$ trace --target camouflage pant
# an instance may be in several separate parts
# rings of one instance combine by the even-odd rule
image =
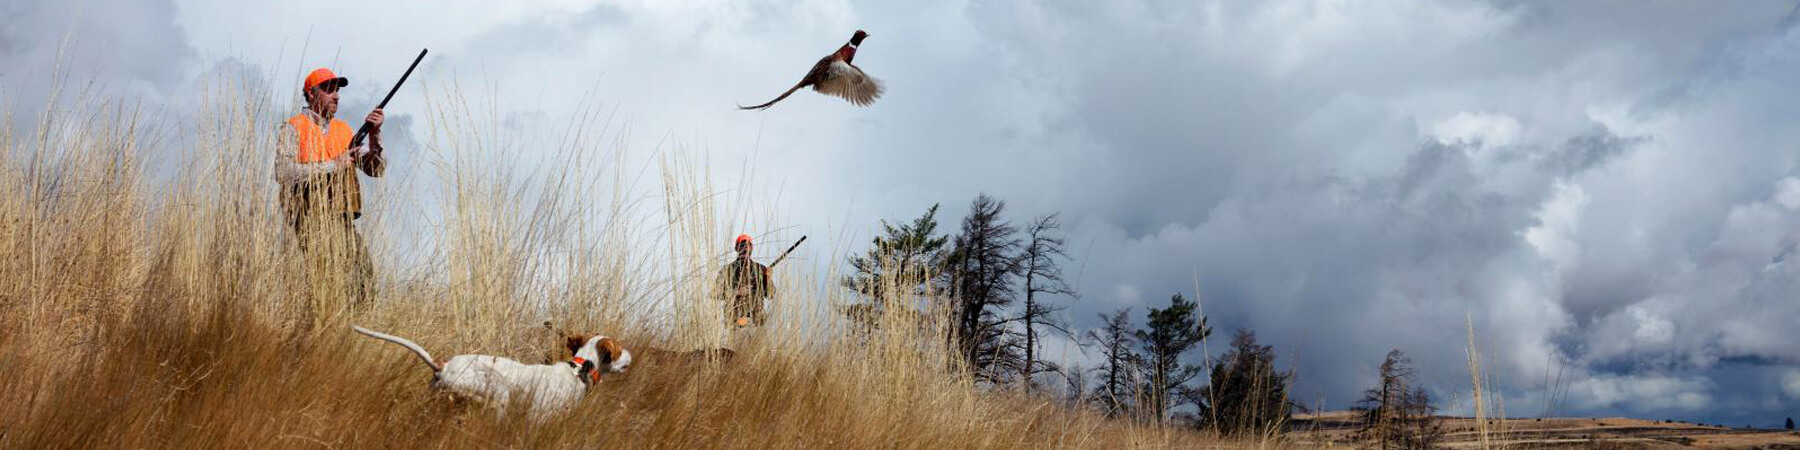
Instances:
[[[314,327],[343,313],[366,309],[371,306],[374,298],[374,275],[372,262],[366,244],[356,229],[352,217],[342,214],[314,214],[305,216],[293,224],[306,265],[307,289],[306,316]]]

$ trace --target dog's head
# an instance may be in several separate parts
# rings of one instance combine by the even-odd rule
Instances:
[[[590,381],[597,382],[602,373],[624,373],[632,362],[631,353],[615,339],[605,336],[569,335],[566,344],[574,357],[583,360],[582,372]]]

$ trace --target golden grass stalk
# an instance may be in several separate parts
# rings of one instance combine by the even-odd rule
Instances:
[[[977,390],[943,341],[942,309],[912,296],[876,300],[917,314],[886,314],[874,332],[857,332],[831,308],[858,300],[831,282],[838,277],[797,263],[780,267],[772,326],[734,336],[721,331],[717,302],[708,292],[730,236],[755,214],[718,209],[706,166],[677,151],[662,157],[659,188],[635,191],[622,164],[630,153],[592,107],[552,139],[510,134],[492,105],[470,98],[453,80],[427,97],[417,148],[389,148],[411,167],[391,168],[387,179],[365,179],[365,217],[357,222],[376,256],[378,299],[368,310],[344,311],[315,289],[276,204],[270,169],[277,126],[292,110],[234,80],[219,80],[190,123],[172,124],[129,103],[83,97],[54,99],[34,128],[20,135],[8,118],[0,137],[0,376],[0,448],[190,447],[879,448],[1162,448],[1240,445],[1181,430],[1143,427],[1044,399]],[[426,388],[430,375],[402,350],[346,332],[353,322],[413,339],[438,355],[492,354],[535,363],[567,358],[543,321],[568,329],[613,335],[635,349],[735,347],[736,359],[693,364],[644,358],[628,374],[608,377],[575,409],[538,424],[445,399]],[[519,157],[526,146],[551,149],[543,161]]]

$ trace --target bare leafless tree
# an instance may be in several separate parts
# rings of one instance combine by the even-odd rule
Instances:
[[[1134,330],[1129,317],[1130,308],[1122,308],[1109,315],[1101,314],[1102,326],[1087,333],[1088,340],[1098,347],[1102,358],[1102,364],[1094,369],[1097,384],[1094,389],[1094,399],[1109,416],[1124,416],[1130,413],[1137,384],[1135,380],[1141,378],[1134,373],[1142,364],[1140,355],[1134,349],[1136,345]]]
[[[1075,296],[1075,292],[1065,281],[1059,262],[1069,259],[1064,238],[1060,233],[1060,224],[1057,213],[1035,218],[1025,229],[1025,242],[1017,262],[1022,281],[1024,300],[1023,311],[1018,319],[1024,327],[1023,358],[1020,374],[1024,391],[1032,390],[1035,374],[1056,372],[1060,369],[1053,363],[1042,361],[1038,352],[1040,344],[1040,327],[1072,338],[1073,334],[1064,323],[1052,315],[1065,308],[1045,302],[1049,296]]]
[[[1375,449],[1433,449],[1444,433],[1435,416],[1428,391],[1414,385],[1417,376],[1411,360],[1396,348],[1389,352],[1379,369],[1377,386],[1366,390],[1363,398],[1354,409],[1362,414],[1363,428],[1359,432]]]

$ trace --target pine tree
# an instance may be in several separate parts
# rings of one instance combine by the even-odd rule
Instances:
[[[1135,336],[1143,351],[1143,366],[1145,378],[1142,393],[1144,400],[1140,406],[1144,414],[1154,422],[1160,423],[1166,419],[1169,412],[1183,402],[1194,398],[1188,383],[1199,375],[1201,368],[1181,362],[1181,356],[1192,349],[1211,333],[1205,318],[1197,315],[1197,304],[1177,294],[1171,297],[1169,307],[1162,309],[1150,308],[1147,317],[1147,328],[1136,331]]]
[[[842,312],[858,323],[871,327],[878,322],[876,318],[895,305],[888,305],[908,295],[923,295],[930,291],[929,283],[943,272],[948,236],[935,234],[938,225],[935,216],[940,206],[933,204],[926,213],[910,222],[896,226],[884,220],[881,223],[885,230],[885,236],[875,237],[865,255],[850,257],[851,273],[842,280],[842,285],[864,296],[867,302],[843,308]],[[897,289],[903,292],[888,292]]]
[[[1272,347],[1257,344],[1254,334],[1247,330],[1239,330],[1233,340],[1229,351],[1213,363],[1210,382],[1201,395],[1203,399],[1200,417],[1205,425],[1227,435],[1260,434],[1272,431],[1291,416],[1292,406],[1287,393],[1291,372],[1278,372],[1274,366],[1275,356]]]
[[[1016,291],[1013,282],[1018,274],[1017,254],[1020,244],[1016,228],[1002,218],[1006,203],[981,193],[971,203],[969,213],[962,221],[960,233],[955,237],[949,264],[957,327],[956,340],[976,379],[996,384],[1004,382],[1011,375],[1020,372],[1023,357],[1016,333],[1007,327],[1016,320],[1000,316],[1001,312],[1015,300]]]

